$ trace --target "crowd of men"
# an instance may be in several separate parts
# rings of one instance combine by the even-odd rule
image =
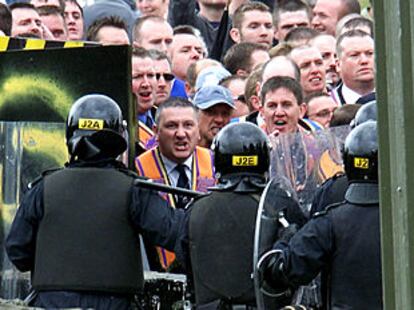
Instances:
[[[317,184],[321,184],[328,179],[344,173],[343,164],[325,149],[316,150],[314,137],[321,135],[330,127],[349,124],[360,107],[375,99],[375,60],[372,7],[363,17],[359,0],[279,0],[275,1],[219,0],[137,0],[136,2],[123,0],[105,0],[83,7],[75,0],[14,0],[7,4],[0,4],[0,31],[7,36],[61,41],[74,40],[90,41],[103,45],[132,45],[131,76],[138,131],[135,169],[138,174],[170,186],[206,192],[223,176],[215,170],[215,163],[210,149],[216,136],[230,123],[253,123],[272,141],[287,134],[300,136],[302,149],[292,145],[291,156],[301,160],[305,171],[300,176],[287,165],[271,171],[272,177],[280,173],[289,178],[296,193],[314,190],[307,178],[315,178],[314,171],[318,170]],[[151,270],[182,272],[184,267],[177,263],[175,254],[152,244],[153,235],[144,240]],[[165,193],[164,197],[174,209],[182,209],[189,203],[186,197]],[[314,212],[302,205],[302,210],[306,216]],[[165,245],[172,250],[171,242],[163,241]],[[344,189],[341,195],[335,202],[343,201]]]

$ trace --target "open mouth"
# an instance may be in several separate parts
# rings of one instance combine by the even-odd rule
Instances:
[[[215,135],[223,128],[221,127],[212,127],[211,130],[212,134]]]
[[[322,78],[318,76],[314,76],[316,77],[313,77],[308,81],[313,84],[318,84],[322,82]]]
[[[141,100],[148,101],[152,99],[152,92],[140,92],[138,95]]]
[[[288,123],[287,122],[282,120],[278,120],[274,122],[275,125],[279,127],[284,126]]]
[[[175,149],[178,151],[187,151],[189,147],[189,146],[188,142],[184,141],[177,141],[179,142],[175,142]]]

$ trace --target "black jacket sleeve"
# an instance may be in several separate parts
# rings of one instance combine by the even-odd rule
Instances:
[[[296,233],[288,243],[280,241],[275,244],[274,249],[278,250],[276,254],[277,258],[273,261],[277,263],[277,268],[272,268],[273,273],[272,276],[273,283],[285,284],[286,286],[294,286],[305,285],[315,278],[322,268],[327,265],[330,256],[333,251],[334,243],[332,224],[328,215],[321,215],[312,219],[300,230]]]
[[[183,224],[185,215],[183,210],[171,208],[166,201],[159,196],[156,192],[147,189],[143,189],[136,186],[133,188],[131,210],[130,209],[132,221],[136,228],[143,236],[147,240],[151,243],[162,247],[170,251],[174,251],[180,230]]]
[[[36,237],[39,224],[40,221],[43,216],[43,181],[41,181],[25,194],[15,216],[9,233],[6,240],[6,252],[11,262],[22,272],[33,270],[34,264],[36,244]]]
[[[168,22],[174,27],[181,25],[190,25],[198,28],[199,24],[197,22],[196,4],[195,0],[169,0],[169,7]]]

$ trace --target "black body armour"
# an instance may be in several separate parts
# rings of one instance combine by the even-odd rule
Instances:
[[[253,268],[253,249],[255,224],[258,205],[258,199],[251,194],[228,192],[214,192],[210,195],[195,202],[192,206],[190,220],[190,249],[197,305],[200,305],[220,299],[235,304],[251,304],[255,302],[254,289],[252,276]]]
[[[37,238],[35,264],[32,282],[35,289],[40,291],[53,290],[65,290],[103,292],[125,294],[132,294],[142,287],[143,281],[143,275],[138,234],[134,229],[129,218],[129,208],[133,178],[115,169],[85,168],[68,168],[44,177],[44,215],[40,223]]]
[[[377,184],[355,184],[359,187],[347,192],[349,199],[345,204],[332,208],[328,212],[333,224],[336,248],[335,257],[328,275],[324,274],[327,279],[321,282],[328,284],[323,291],[327,292],[327,304],[333,309],[382,309],[382,304],[380,226],[379,209],[378,188]],[[358,197],[365,197],[364,201]]]

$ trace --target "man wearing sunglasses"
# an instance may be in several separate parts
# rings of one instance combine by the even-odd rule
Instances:
[[[160,51],[156,50],[149,50],[150,55],[153,61],[155,73],[156,80],[156,84],[155,101],[154,103],[156,107],[163,103],[170,97],[173,81],[175,77],[172,73],[171,61],[166,54]]]

